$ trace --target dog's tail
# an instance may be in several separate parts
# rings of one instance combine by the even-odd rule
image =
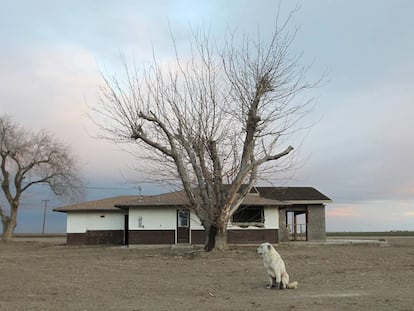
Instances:
[[[299,282],[295,281],[294,282],[287,284],[286,288],[289,289],[296,289],[298,285],[298,283]]]

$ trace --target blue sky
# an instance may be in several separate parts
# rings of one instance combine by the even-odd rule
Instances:
[[[320,120],[306,134],[297,151],[297,156],[302,164],[291,179],[280,182],[285,186],[314,186],[334,200],[327,208],[327,230],[334,231],[376,230],[414,230],[414,224],[414,132],[412,118],[414,114],[414,43],[412,39],[414,30],[414,2],[410,0],[282,1],[280,7],[282,19],[298,4],[300,8],[289,25],[300,28],[292,48],[293,53],[303,52],[302,63],[311,65],[309,79],[316,78],[326,72],[326,84],[309,94],[318,100],[308,120]],[[187,42],[189,29],[194,29],[207,25],[219,40],[226,28],[255,34],[259,28],[264,35],[273,26],[278,6],[276,1],[66,1],[39,0],[35,1],[1,1],[0,22],[0,113],[8,113],[23,125],[34,130],[45,128],[70,145],[79,157],[84,176],[89,186],[108,189],[87,189],[89,199],[125,194],[137,193],[137,164],[132,156],[115,145],[93,138],[99,133],[87,117],[88,107],[97,102],[98,86],[102,84],[98,72],[119,73],[120,54],[142,66],[151,60],[153,49],[159,59],[167,61],[173,57],[170,28],[179,46]],[[50,209],[63,203],[51,195],[45,188],[39,187],[23,200],[17,232],[41,231],[44,199],[50,199],[46,230],[52,232],[65,230],[65,214],[51,213]],[[155,185],[140,183],[143,195],[167,190]]]

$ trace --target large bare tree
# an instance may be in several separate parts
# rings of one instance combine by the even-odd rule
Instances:
[[[0,213],[3,231],[1,240],[6,241],[10,240],[17,225],[17,215],[22,196],[28,189],[37,184],[46,184],[57,195],[79,194],[79,187],[81,184],[78,174],[75,157],[67,146],[45,131],[34,132],[26,129],[18,124],[10,116],[4,115],[0,117],[0,177],[2,196],[6,199],[0,202]],[[1,202],[5,202],[4,206]]]
[[[220,47],[204,32],[193,33],[190,40],[191,53],[183,58],[173,38],[174,62],[165,65],[154,58],[154,62],[141,71],[135,65],[130,67],[124,59],[125,80],[102,74],[104,83],[101,89],[99,104],[93,108],[98,125],[104,130],[104,137],[114,141],[132,142],[140,146],[137,156],[154,163],[158,168],[155,173],[164,175],[165,179],[178,178],[189,200],[189,206],[198,216],[207,232],[206,250],[226,248],[227,225],[245,197],[265,171],[280,169],[280,160],[290,154],[294,148],[283,139],[296,130],[296,123],[306,114],[309,101],[298,96],[308,88],[315,87],[317,83],[308,83],[305,79],[306,67],[299,65],[300,55],[292,55],[289,50],[296,33],[286,31],[287,22],[280,26],[276,26],[268,40],[259,37],[252,39],[245,34],[238,38],[235,33],[227,32],[224,45]]]

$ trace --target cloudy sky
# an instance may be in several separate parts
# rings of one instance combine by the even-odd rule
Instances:
[[[327,206],[327,230],[334,231],[414,230],[414,122],[414,18],[414,2],[410,0],[338,0],[312,1],[282,1],[280,7],[281,17],[286,16],[296,5],[301,6],[290,23],[291,30],[297,26],[299,30],[291,53],[304,53],[301,62],[311,66],[308,78],[313,79],[326,72],[326,84],[309,94],[317,99],[316,106],[309,117],[318,121],[307,133],[297,153],[302,163],[291,180],[280,182],[285,186],[314,186],[335,201]],[[139,66],[149,61],[154,50],[160,59],[172,58],[171,29],[178,44],[187,42],[189,30],[207,25],[219,39],[227,28],[255,34],[258,28],[264,33],[273,26],[278,9],[277,1],[248,0],[168,1],[97,1],[79,0],[63,1],[41,0],[36,1],[2,0],[0,14],[0,114],[7,113],[23,125],[34,130],[45,128],[71,145],[80,160],[83,174],[88,184],[88,199],[124,194],[137,193],[140,185],[143,194],[152,194],[165,190],[149,184],[134,183],[134,159],[117,146],[94,138],[99,133],[87,116],[88,108],[97,102],[98,85],[102,85],[99,72],[115,73],[119,71],[121,54]],[[24,199],[17,232],[41,231],[44,200],[48,200],[46,232],[65,231],[65,216],[49,211],[60,204],[46,189],[38,189]]]

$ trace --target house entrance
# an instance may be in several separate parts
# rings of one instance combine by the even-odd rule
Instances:
[[[128,245],[129,243],[129,215],[127,214],[125,215],[124,216],[124,228],[123,245]]]
[[[180,243],[190,243],[190,212],[187,210],[177,210],[177,244]]]
[[[308,222],[307,217],[307,211],[303,210],[298,210],[300,211],[286,211],[286,226],[289,233],[289,240],[292,241],[307,241],[307,226]]]

